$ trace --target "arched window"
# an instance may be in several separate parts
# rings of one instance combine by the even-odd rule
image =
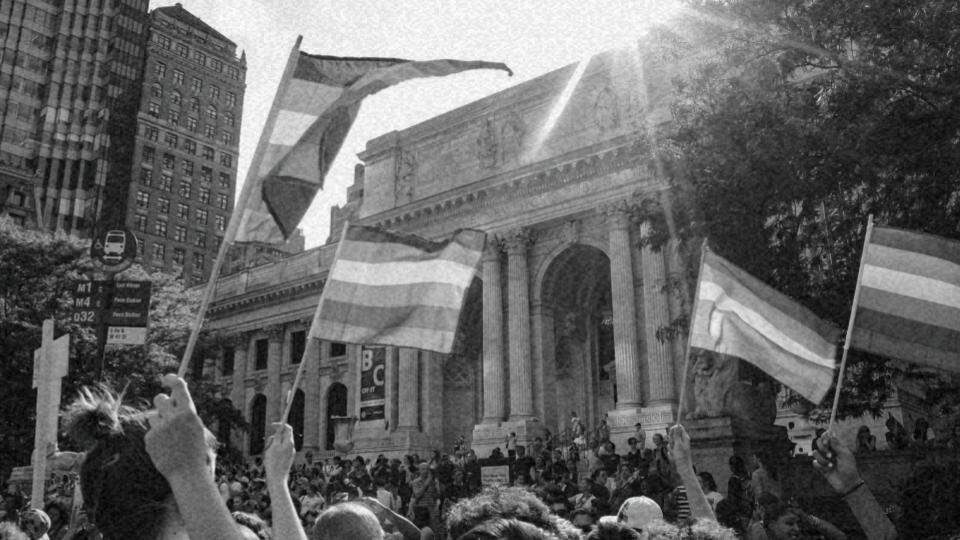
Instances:
[[[339,416],[346,416],[347,410],[347,387],[340,383],[332,383],[328,391],[327,402],[326,431],[325,449],[333,451],[336,431],[332,418]]]
[[[266,412],[267,398],[262,394],[257,394],[251,402],[250,414],[249,449],[249,454],[254,455],[261,454],[264,449],[266,430]]]
[[[207,110],[206,110],[208,118],[211,120],[216,120],[217,118],[217,111],[216,107],[212,105],[208,105]]]
[[[182,96],[180,92],[175,90],[171,92],[171,104],[176,105],[180,105],[182,100]]]

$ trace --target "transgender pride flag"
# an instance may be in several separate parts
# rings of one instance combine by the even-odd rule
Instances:
[[[446,241],[434,242],[412,235],[401,234],[364,226],[348,225],[345,229],[321,297],[310,332],[312,338],[357,344],[407,347],[444,353],[451,352],[466,292],[475,274],[485,243],[485,232],[474,230],[460,230]]]

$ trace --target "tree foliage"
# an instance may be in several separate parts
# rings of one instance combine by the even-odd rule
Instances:
[[[160,390],[159,376],[176,370],[200,301],[199,291],[185,288],[177,277],[163,273],[149,273],[136,265],[118,275],[117,279],[151,281],[152,292],[146,346],[107,346],[102,381],[96,381],[97,345],[93,329],[79,326],[71,321],[71,291],[74,283],[93,275],[93,266],[87,254],[89,244],[69,237],[22,229],[7,219],[0,219],[0,350],[4,359],[0,364],[0,380],[4,381],[0,399],[0,473],[5,479],[11,467],[29,464],[35,421],[35,391],[31,388],[33,351],[40,346],[42,321],[47,318],[55,318],[55,335],[71,334],[71,355],[68,374],[63,380],[62,394],[64,403],[73,398],[80,387],[101,382],[118,391],[124,390],[127,402],[147,406]],[[199,410],[208,426],[215,420],[245,427],[239,413],[226,407],[218,388],[211,381],[195,378],[190,384]],[[213,357],[218,336],[203,332],[193,357],[202,359]]]
[[[676,96],[670,133],[658,150],[673,181],[694,206],[680,226],[682,238],[708,238],[713,249],[844,329],[849,316],[868,215],[874,215],[875,223],[960,239],[960,9],[955,1],[921,0],[866,2],[850,0],[777,1],[771,0],[687,1],[689,16],[682,31],[667,32],[698,59],[686,74],[675,78]],[[893,381],[900,376],[930,376],[920,370],[852,350],[841,401],[843,416],[880,411]]]

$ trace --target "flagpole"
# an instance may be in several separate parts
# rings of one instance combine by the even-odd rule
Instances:
[[[678,406],[676,424],[680,425],[686,396],[686,392],[691,346],[691,334],[694,327],[693,320],[696,314],[696,308],[699,295],[700,285],[703,269],[705,255],[709,249],[705,238],[701,246],[701,255],[699,268],[697,276],[697,283],[691,309],[691,317],[687,332],[688,338],[685,355],[682,381]]]
[[[865,239],[862,250],[860,264],[853,301],[846,334],[835,392],[830,419],[827,431],[831,433],[835,422],[838,409],[840,392],[845,370],[846,362],[858,306],[865,258],[872,234],[873,226],[873,217],[871,213],[868,217],[868,221]]]
[[[239,196],[238,203],[231,214],[225,234],[215,258],[193,326],[177,372],[180,378],[185,376],[209,305],[212,301],[219,275],[229,249],[233,244],[242,221],[243,214],[249,201],[252,187],[256,182],[263,157],[269,145],[269,137],[272,132],[280,109],[279,101],[288,82],[292,77],[298,56],[302,36],[298,35],[285,67],[248,170]]]
[[[281,423],[286,424],[292,407],[293,397],[299,385],[306,363],[310,357],[315,357],[319,347],[320,339],[311,337],[317,320],[317,316],[323,304],[328,289],[326,283],[333,274],[350,225],[349,220],[344,222],[339,241],[336,248],[334,258],[326,278],[310,328],[307,334],[307,342],[292,384],[286,396],[282,415],[280,419]]]

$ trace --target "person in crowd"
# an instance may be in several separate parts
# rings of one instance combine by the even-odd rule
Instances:
[[[32,540],[49,540],[47,533],[50,529],[51,523],[50,517],[42,510],[34,508],[29,508],[21,513],[19,527]]]
[[[257,515],[249,513],[236,511],[232,513],[233,520],[240,526],[242,536],[248,540],[271,540],[272,538],[269,525]]]
[[[774,495],[778,498],[782,498],[783,493],[779,478],[778,468],[771,454],[763,449],[754,454],[754,462],[755,468],[751,475],[751,486],[753,490],[754,498],[758,498],[762,493],[770,493]]]
[[[883,540],[897,538],[896,529],[860,475],[853,453],[833,434],[826,432],[816,442],[816,448],[813,453],[815,469],[821,473],[830,485],[844,499],[869,539]]]
[[[557,536],[549,533],[533,525],[517,519],[495,519],[481,523],[458,538],[460,540],[557,540]]]
[[[432,530],[437,530],[439,493],[436,480],[432,471],[427,463],[420,463],[419,468],[419,475],[411,484],[412,492],[408,517],[412,520],[415,525],[420,528],[428,527]]]
[[[515,432],[510,432],[505,438],[505,447],[507,454],[508,459],[512,459],[516,456],[517,436]]]
[[[50,526],[47,534],[50,540],[63,540],[69,527],[69,517],[70,519],[69,509],[59,501],[54,500],[48,502],[44,507],[44,512],[49,516],[50,522]]]
[[[587,508],[575,508],[570,514],[570,518],[571,523],[585,534],[589,533],[593,528],[596,522],[597,516],[594,510]]]
[[[652,439],[654,444],[653,455],[653,464],[655,471],[663,480],[668,481],[672,475],[672,467],[670,463],[669,455],[666,438],[661,433],[655,433]]]
[[[904,450],[910,445],[909,435],[903,425],[893,415],[888,413],[888,417],[885,423],[887,430],[885,437],[888,448],[895,450]]]
[[[120,396],[105,388],[84,388],[64,414],[67,433],[85,449],[85,456],[80,467],[80,483],[86,512],[105,540],[136,538],[148,540],[187,537],[197,539],[223,540],[240,538],[240,532],[221,498],[214,480],[215,440],[202,423],[183,380],[173,375],[166,375],[161,382],[172,394],[160,394],[154,399],[155,410],[148,413],[122,405]]]
[[[272,534],[273,538],[288,540],[306,540],[306,533],[296,509],[288,487],[290,470],[296,454],[292,427],[287,424],[276,423],[272,425],[276,432],[268,438],[267,445],[264,451],[263,465],[266,477],[266,483],[271,502]]]
[[[636,531],[625,524],[618,521],[601,518],[593,529],[585,536],[585,540],[641,540],[642,536]]]
[[[530,491],[513,487],[489,487],[474,497],[460,501],[451,507],[446,519],[447,532],[450,538],[460,538],[474,528],[487,522],[501,519],[516,520],[532,526],[537,530],[552,535],[560,540],[580,540],[581,533],[568,521],[553,514],[545,503]],[[479,538],[490,538],[488,535]]]
[[[639,468],[641,463],[643,460],[643,447],[638,447],[639,441],[637,437],[630,437],[627,442],[628,446],[628,449],[623,459],[634,468]]]
[[[792,540],[798,538],[815,537],[827,540],[846,540],[847,536],[835,526],[824,520],[806,514],[799,506],[779,500],[769,494],[764,495],[770,495],[771,500],[763,505],[762,519],[749,529],[745,537],[748,540]]]
[[[515,477],[521,474],[530,478],[535,465],[534,459],[526,454],[526,448],[522,445],[517,445],[515,450],[516,456],[511,466],[511,474]]]
[[[704,471],[698,472],[698,477],[701,486],[707,499],[716,514],[716,508],[718,503],[723,500],[724,496],[717,491],[717,485],[711,473]]]
[[[858,454],[876,451],[876,437],[871,432],[868,426],[862,424],[858,429],[856,437],[856,451]]]
[[[933,429],[925,417],[921,417],[915,420],[913,438],[914,442],[922,446],[932,443],[936,437]]]
[[[0,540],[30,540],[28,536],[13,522],[5,520],[0,520]]]
[[[344,502],[330,507],[321,513],[311,530],[311,540],[381,540],[385,537],[382,527],[376,515],[366,506],[357,502]]]
[[[753,491],[750,484],[750,478],[747,472],[744,460],[738,455],[733,455],[728,459],[728,464],[730,468],[730,475],[727,486],[727,498],[732,504],[738,518],[739,523],[738,530],[745,530],[747,523],[753,512],[754,501],[753,496]]]
[[[620,456],[616,453],[616,448],[614,443],[608,440],[601,444],[602,452],[598,452],[598,458],[601,466],[606,472],[608,476],[614,476],[617,472],[621,460]]]
[[[0,522],[7,521],[16,524],[19,519],[19,513],[26,503],[26,499],[20,491],[17,485],[12,483],[7,486],[5,493],[4,491],[2,508],[0,508]]]
[[[600,499],[595,495],[593,490],[594,486],[594,482],[589,478],[583,478],[579,485],[580,491],[568,499],[573,510],[585,509],[594,510],[596,505]]]

